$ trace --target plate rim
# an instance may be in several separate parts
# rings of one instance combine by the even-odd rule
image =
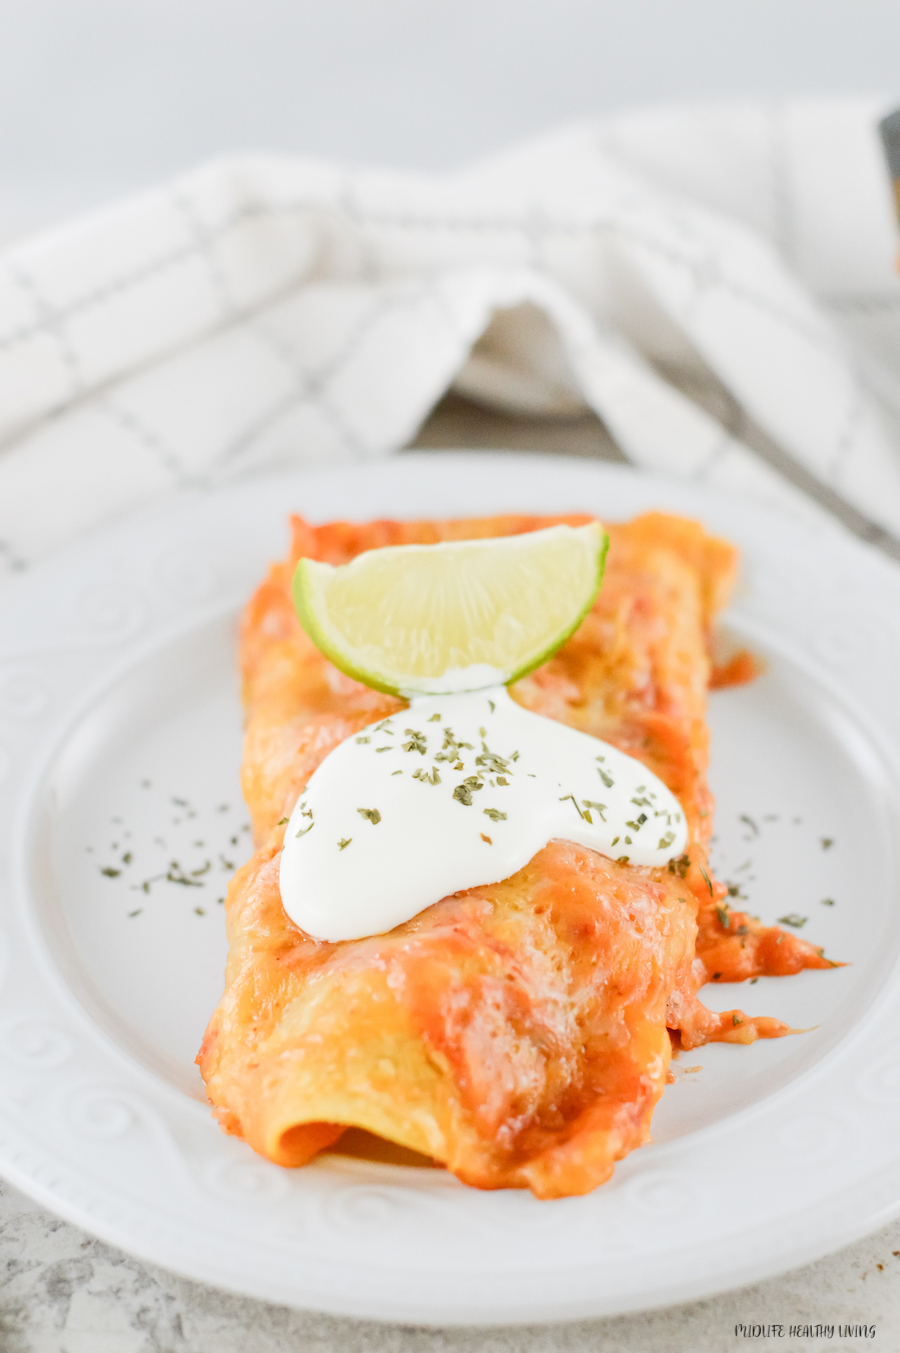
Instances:
[[[146,1261],[168,1267],[191,1278],[262,1299],[341,1314],[438,1325],[527,1323],[537,1320],[572,1320],[692,1300],[760,1279],[818,1257],[862,1235],[900,1213],[900,1168],[891,1203],[864,1209],[844,1225],[839,1239],[817,1237],[804,1246],[795,1240],[790,1263],[771,1251],[770,1260],[743,1267],[740,1276],[704,1275],[690,1288],[679,1282],[678,1293],[658,1287],[656,1294],[626,1296],[620,1305],[598,1304],[587,1294],[574,1310],[572,1297],[565,1297],[565,1310],[552,1300],[518,1315],[507,1307],[492,1314],[484,1309],[441,1309],[435,1314],[392,1299],[383,1310],[373,1309],[373,1298],[342,1296],[338,1303],[310,1292],[286,1293],[280,1286],[264,1292],[258,1279],[242,1283],[217,1277],[216,1261],[191,1264],[167,1262],[152,1244],[86,1212],[41,1178],[40,1173],[18,1166],[10,1149],[0,1109],[0,1171],[16,1185],[52,1211]],[[203,492],[192,490],[142,508],[125,521],[101,528],[64,548],[0,592],[0,616],[16,606],[16,598],[52,583],[62,571],[78,572],[79,562],[99,552],[115,550],[125,530],[140,534],[180,514],[206,509],[214,513],[213,504],[243,491],[261,498],[281,485],[299,488],[313,481],[334,481],[357,467],[338,466],[323,469],[282,471]],[[667,476],[649,475],[626,466],[573,457],[472,449],[414,452],[366,468],[371,472],[390,475],[418,468],[432,476],[442,467],[450,475],[455,461],[468,472],[489,465],[509,475],[518,465],[539,466],[561,476],[568,472],[602,482],[605,478],[674,497],[694,497],[702,504],[739,506],[735,496]],[[832,542],[835,550],[859,561],[859,567],[890,580],[891,589],[900,589],[900,572],[889,560],[846,534],[839,526],[823,525],[821,533],[766,505],[741,503],[741,510],[779,520],[785,528]],[[33,801],[54,754],[48,741],[42,763],[35,766],[30,781],[32,792],[26,796],[12,827],[14,859],[21,861],[22,834],[34,826]],[[124,672],[140,658],[132,656],[142,647],[159,648],[159,637],[142,642],[126,640],[117,667]],[[900,991],[890,991],[890,981],[861,1021],[867,1025],[882,1002],[900,1004]],[[706,1138],[710,1131],[726,1132],[732,1118],[703,1127],[697,1135]],[[888,740],[895,777],[900,766],[895,732]],[[205,612],[220,614],[232,604],[220,596]],[[5,641],[0,648],[0,679],[10,658]],[[181,628],[186,632],[200,622],[188,610]],[[0,987],[0,1028],[9,1024]],[[123,1060],[127,1055],[101,1030],[110,1048]],[[83,710],[97,695],[87,689],[78,707]],[[763,1105],[751,1105],[740,1111],[740,1116],[754,1115]],[[855,1037],[853,1028],[840,1041],[841,1048]],[[801,1074],[804,1081],[817,1072],[817,1064]],[[64,724],[69,728],[78,715],[70,710]],[[55,745],[67,735],[59,724]],[[781,1089],[762,1102],[782,1097]],[[172,628],[165,628],[165,642],[169,642]],[[78,1003],[74,993],[66,992],[69,1001]],[[838,679],[834,690],[846,694]],[[821,682],[823,673],[817,668],[814,677]],[[586,1265],[585,1274],[593,1272],[595,1265]],[[173,1087],[167,1087],[169,1095],[179,1095]],[[627,1173],[624,1161],[616,1170]],[[24,880],[17,879],[20,896]],[[898,987],[897,972],[891,980]]]

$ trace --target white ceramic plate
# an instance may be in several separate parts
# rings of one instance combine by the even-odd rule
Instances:
[[[427,1323],[524,1322],[612,1313],[699,1297],[798,1265],[850,1241],[900,1212],[900,1100],[897,869],[900,709],[897,698],[900,572],[872,552],[827,528],[817,533],[750,504],[607,465],[515,455],[427,454],[329,472],[255,481],[181,500],[101,533],[27,576],[0,596],[0,1171],[58,1213],[131,1252],[195,1278],[262,1298],[345,1314]],[[192,1059],[222,986],[224,881],[250,848],[238,787],[240,720],[234,664],[236,613],[271,559],[284,553],[287,512],[301,509],[313,519],[575,510],[619,519],[654,506],[698,516],[743,548],[743,578],[728,624],[768,660],[768,673],[751,686],[712,695],[713,785],[719,801],[715,863],[767,921],[791,912],[809,917],[802,933],[853,966],[743,986],[706,988],[708,1003],[776,1015],[810,1032],[748,1048],[716,1045],[682,1057],[676,1067],[701,1066],[669,1087],[654,1120],[655,1142],[619,1164],[614,1179],[589,1197],[542,1203],[519,1191],[475,1192],[443,1172],[331,1154],[305,1170],[281,1171],[220,1132],[209,1115]]]

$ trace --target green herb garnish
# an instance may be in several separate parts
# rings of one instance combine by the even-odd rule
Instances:
[[[436,767],[434,767],[429,775],[429,771],[419,768],[413,772],[412,778],[417,779],[424,783],[435,785],[441,783],[440,776]]]
[[[579,806],[573,794],[569,794],[564,796],[559,796],[559,802],[571,800],[579,816],[583,820],[585,820],[585,814]]]
[[[188,887],[202,887],[205,885],[197,879],[186,874],[185,872],[177,861],[171,861],[169,869],[165,876],[166,881]]]

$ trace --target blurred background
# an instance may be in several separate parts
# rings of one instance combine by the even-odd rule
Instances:
[[[0,0],[0,241],[14,238],[227,149],[274,149],[426,169],[446,168],[545,126],[590,114],[649,102],[850,92],[889,93],[898,87],[900,0]]]
[[[900,0],[0,0],[0,247],[224,152],[272,150],[438,172],[565,121],[648,105],[863,94],[900,102]],[[242,447],[280,427],[281,405],[247,402],[244,425],[211,376],[195,391],[174,379],[139,399],[124,378],[111,394],[99,377],[83,398],[77,364],[52,307],[38,309],[34,330],[62,352],[58,396],[40,355],[18,369],[13,341],[4,397],[14,413],[0,459],[7,475],[0,498],[1,534],[19,540],[18,502],[36,555],[70,534],[164,490],[198,444]],[[109,1294],[87,1259],[93,1242],[2,1186],[0,1230],[13,1245],[25,1234],[31,1254],[0,1312],[29,1333],[63,1318],[47,1294],[71,1260],[74,1328],[65,1332],[81,1348],[114,1347],[110,1310],[131,1322],[117,1348],[159,1347],[151,1320],[182,1321],[207,1348],[270,1348],[262,1307],[224,1293],[185,1297],[188,1285],[160,1289],[160,1275],[108,1250]],[[900,281],[890,273],[896,244],[887,176],[869,175],[875,192],[831,190],[836,181],[827,145],[809,177],[829,190],[815,197],[803,238],[827,220],[851,295],[828,295],[822,256],[810,249],[803,276],[857,346],[867,379],[900,424],[900,356],[879,366],[880,354],[900,354]],[[489,447],[625,459],[605,424],[588,407],[554,416],[512,414],[457,393],[447,393],[413,436],[414,448]],[[900,557],[900,545],[791,460],[712,372],[659,367],[661,375],[765,461],[834,510],[852,528]],[[818,1267],[757,1290],[773,1312],[786,1311],[817,1293],[844,1304],[862,1269],[900,1240],[892,1231]],[[691,1314],[697,1347],[711,1348],[733,1316],[725,1298]],[[777,174],[761,186],[737,167],[730,178],[783,223]],[[334,1347],[324,1326],[297,1315],[293,1346]],[[305,397],[305,375],[298,357],[284,403],[286,422]],[[0,539],[0,574],[24,567],[18,549]],[[632,1348],[654,1339],[645,1315],[623,1337]],[[867,211],[882,246],[856,248]],[[715,188],[726,185],[730,151],[719,156]],[[670,164],[664,144],[653,143],[653,170]],[[865,613],[847,643],[869,642]],[[46,383],[52,397],[34,399],[34,430],[27,402]],[[384,1335],[391,1347],[412,1347],[400,1333]],[[846,213],[817,207],[839,195]],[[874,609],[870,625],[880,645],[883,627]],[[861,1319],[860,1311],[838,1303],[843,1319]],[[674,1346],[661,1322],[659,1348]],[[22,433],[14,409],[23,389]],[[9,305],[1,318],[18,337]],[[717,145],[731,146],[716,120]]]

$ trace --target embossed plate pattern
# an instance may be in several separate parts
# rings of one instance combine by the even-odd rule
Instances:
[[[189,1276],[262,1298],[345,1314],[436,1324],[549,1320],[618,1312],[707,1295],[797,1265],[850,1241],[900,1212],[900,1098],[897,867],[900,718],[896,690],[900,627],[900,572],[837,530],[804,528],[761,507],[616,467],[506,454],[427,454],[335,471],[268,478],[179,499],[90,538],[8,587],[0,599],[0,1171],[47,1206],[112,1243]],[[304,1171],[280,1171],[216,1128],[190,1060],[220,988],[224,946],[220,884],[249,847],[237,791],[240,719],[233,668],[235,614],[271,559],[284,550],[286,513],[301,509],[313,518],[577,510],[619,519],[654,506],[698,516],[743,549],[743,580],[727,623],[767,657],[768,673],[753,686],[712,696],[713,784],[719,798],[717,864],[768,921],[785,912],[806,914],[804,933],[853,966],[740,988],[706,988],[710,1002],[780,1015],[809,1033],[749,1048],[716,1047],[685,1056],[654,1120],[655,1142],[620,1164],[612,1182],[588,1197],[543,1204],[519,1192],[477,1193],[441,1172],[331,1154]]]

